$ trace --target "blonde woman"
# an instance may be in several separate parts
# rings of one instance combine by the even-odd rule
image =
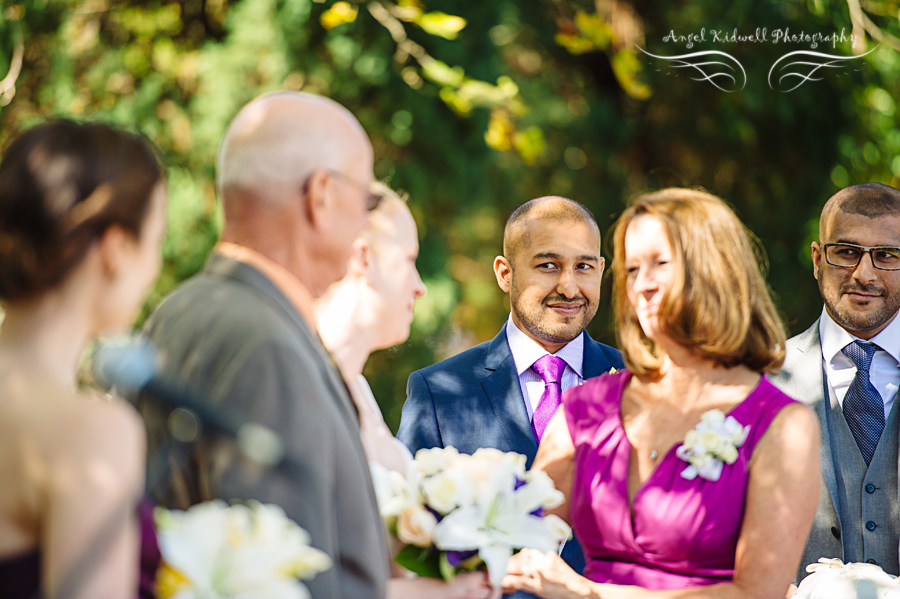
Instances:
[[[702,191],[670,189],[640,197],[620,218],[615,227],[614,304],[619,340],[627,370],[599,377],[567,393],[549,425],[534,464],[548,472],[568,499],[557,513],[572,524],[587,557],[584,577],[578,576],[555,555],[526,550],[511,559],[503,590],[525,590],[543,597],[781,599],[795,574],[819,498],[818,427],[814,413],[777,390],[764,375],[781,367],[786,334],[772,304],[749,233],[723,201]]]
[[[403,343],[409,336],[415,300],[425,295],[426,290],[415,265],[419,249],[416,225],[406,203],[386,186],[376,183],[374,191],[383,197],[379,207],[370,213],[370,223],[354,243],[346,276],[329,289],[317,305],[317,327],[324,344],[338,364],[359,412],[362,442],[368,459],[386,468],[405,474],[412,457],[404,445],[394,438],[362,373],[363,368],[371,352]],[[399,568],[388,585],[388,599],[476,599],[500,596],[490,588],[483,573],[462,574],[449,584],[434,579],[405,577]]]

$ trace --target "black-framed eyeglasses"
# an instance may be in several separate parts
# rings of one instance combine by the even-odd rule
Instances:
[[[900,270],[900,247],[882,246],[862,246],[854,244],[838,243],[830,243],[823,245],[826,260],[828,264],[842,268],[856,268],[865,254],[869,254],[875,269],[892,271]]]
[[[341,180],[355,187],[360,190],[365,192],[366,196],[366,208],[368,211],[372,211],[376,209],[383,199],[383,195],[372,191],[369,187],[365,186],[354,179],[338,171],[328,169],[328,173],[337,179]]]

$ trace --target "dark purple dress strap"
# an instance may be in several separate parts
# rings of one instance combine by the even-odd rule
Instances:
[[[161,556],[153,518],[154,503],[149,499],[145,498],[138,503],[137,512],[141,536],[139,594],[140,599],[154,599],[156,595],[156,576],[161,560]]]
[[[40,551],[36,549],[17,556],[0,560],[0,596],[4,599],[35,599],[40,588],[41,574]],[[141,532],[139,599],[156,599],[156,575],[161,559],[153,518],[153,503],[145,498],[140,501],[137,507],[137,514]]]
[[[0,594],[5,599],[32,599],[38,591],[40,583],[40,555],[37,549],[17,556],[0,560]]]

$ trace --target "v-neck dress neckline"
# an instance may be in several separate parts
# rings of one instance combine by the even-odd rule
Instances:
[[[653,478],[656,473],[670,458],[676,460],[676,464],[680,464],[682,468],[686,467],[686,463],[682,461],[675,455],[678,448],[684,443],[680,441],[673,445],[660,457],[659,461],[645,480],[640,484],[635,492],[635,500],[645,487]],[[624,441],[627,445],[628,451],[628,461],[627,466],[630,471],[631,451],[633,447],[625,429],[622,414],[621,403],[624,390],[633,374],[626,370],[621,383],[621,389],[619,394],[618,409],[616,416],[620,427],[624,436]],[[743,405],[751,398],[756,390],[762,382],[763,377],[761,377],[759,382],[753,387],[746,397],[736,404],[725,413],[725,417],[734,416],[735,412],[740,413]],[[626,479],[626,497],[628,501],[629,514],[633,514],[633,500],[628,497],[628,493],[627,476]]]
[[[744,513],[749,461],[755,446],[779,411],[794,401],[773,386],[764,376],[747,397],[729,412],[741,425],[750,426],[748,438],[738,450],[738,459],[734,464],[726,465],[719,481],[708,481],[698,477],[690,481],[680,474],[689,465],[674,454],[679,443],[669,449],[635,494],[633,505],[628,502],[628,474],[631,446],[621,421],[621,395],[631,373],[621,370],[588,381],[564,394],[563,405],[569,430],[575,447],[570,512],[575,533],[582,545],[586,560],[585,575],[593,581],[640,586],[650,589],[684,588],[730,581],[733,576],[735,551]]]

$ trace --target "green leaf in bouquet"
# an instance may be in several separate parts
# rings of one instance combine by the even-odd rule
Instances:
[[[439,561],[439,567],[442,578],[447,582],[452,582],[455,577],[457,572],[455,567],[450,563],[446,552],[440,552]]]
[[[440,562],[440,552],[432,547],[424,548],[409,544],[401,548],[395,556],[394,561],[399,565],[420,576],[431,578],[443,578],[443,575]]]
[[[456,571],[476,571],[480,569],[486,569],[486,564],[479,554],[476,554],[460,563]]]

